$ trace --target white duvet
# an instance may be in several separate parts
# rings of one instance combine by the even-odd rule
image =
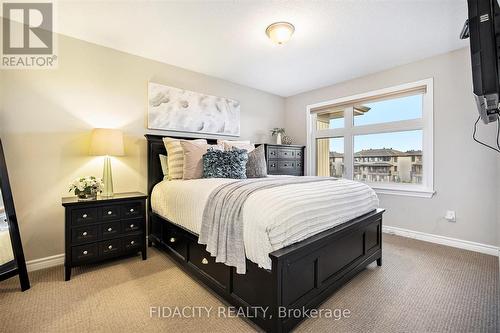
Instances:
[[[271,261],[269,253],[304,239],[369,212],[378,207],[378,199],[374,191],[364,183],[340,179],[339,180],[287,185],[258,191],[249,197],[243,207],[244,242],[246,255],[248,259],[266,269],[271,269]],[[204,208],[210,194],[218,185],[239,180],[213,178],[206,179],[162,181],[154,187],[151,197],[152,210],[159,215],[199,235]]]

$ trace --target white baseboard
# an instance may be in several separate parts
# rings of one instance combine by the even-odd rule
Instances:
[[[400,236],[429,242],[448,246],[472,251],[500,257],[499,254],[499,247],[494,246],[485,244],[468,241],[437,235],[414,231],[397,227],[387,226],[383,226],[382,231],[385,233],[392,234]]]
[[[60,254],[48,257],[32,260],[27,262],[27,269],[29,272],[52,267],[64,264],[65,254],[63,253],[64,254]]]
[[[61,254],[60,254],[48,257],[36,259],[35,260],[27,261],[26,266],[27,264],[27,269],[29,272],[57,266],[62,265],[64,264],[65,254],[63,253]],[[147,235],[146,238],[146,242],[148,238],[148,236]]]

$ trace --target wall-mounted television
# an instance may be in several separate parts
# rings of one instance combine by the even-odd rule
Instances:
[[[473,90],[477,106],[480,116],[485,124],[499,120],[499,107],[500,85],[499,79],[500,61],[500,9],[498,0],[468,0],[468,19],[465,24],[461,34],[462,39],[469,37],[470,41],[471,60],[472,64]]]

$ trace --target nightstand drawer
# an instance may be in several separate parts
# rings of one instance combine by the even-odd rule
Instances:
[[[76,209],[72,211],[71,219],[72,225],[79,225],[96,222],[97,218],[97,209],[95,208],[85,208],[81,209]]]
[[[86,242],[97,241],[99,236],[99,226],[97,225],[91,225],[93,226],[80,227],[76,228],[72,228],[72,242],[73,244],[77,244]]]
[[[101,224],[101,227],[102,239],[107,239],[112,238],[119,235],[122,231],[122,229],[120,221],[115,221],[117,222],[108,222]]]
[[[120,217],[120,206],[116,205],[112,205],[114,206],[106,206],[99,208],[98,213],[98,215],[99,219],[104,220],[119,219]]]
[[[122,217],[125,218],[139,218],[144,216],[143,207],[141,202],[129,202],[131,203],[124,204],[122,207]]]
[[[138,236],[129,236],[122,239],[122,242],[124,250],[127,251],[140,248],[142,245],[142,238],[139,234]]]
[[[104,241],[99,243],[100,251],[100,255],[105,256],[112,255],[116,253],[121,252],[122,248],[122,239],[114,239],[112,240]]]
[[[92,244],[77,246],[72,248],[72,262],[74,263],[78,262],[82,262],[94,259],[98,257],[99,255],[99,251],[97,242]]]
[[[130,220],[122,221],[122,229],[124,233],[129,233],[141,230],[143,222],[143,219],[134,219]]]

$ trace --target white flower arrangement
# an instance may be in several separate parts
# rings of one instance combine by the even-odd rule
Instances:
[[[78,196],[82,196],[96,194],[102,192],[103,188],[104,188],[104,184],[101,178],[97,178],[93,176],[85,176],[87,177],[76,178],[70,185],[69,192],[74,192],[74,194]]]

